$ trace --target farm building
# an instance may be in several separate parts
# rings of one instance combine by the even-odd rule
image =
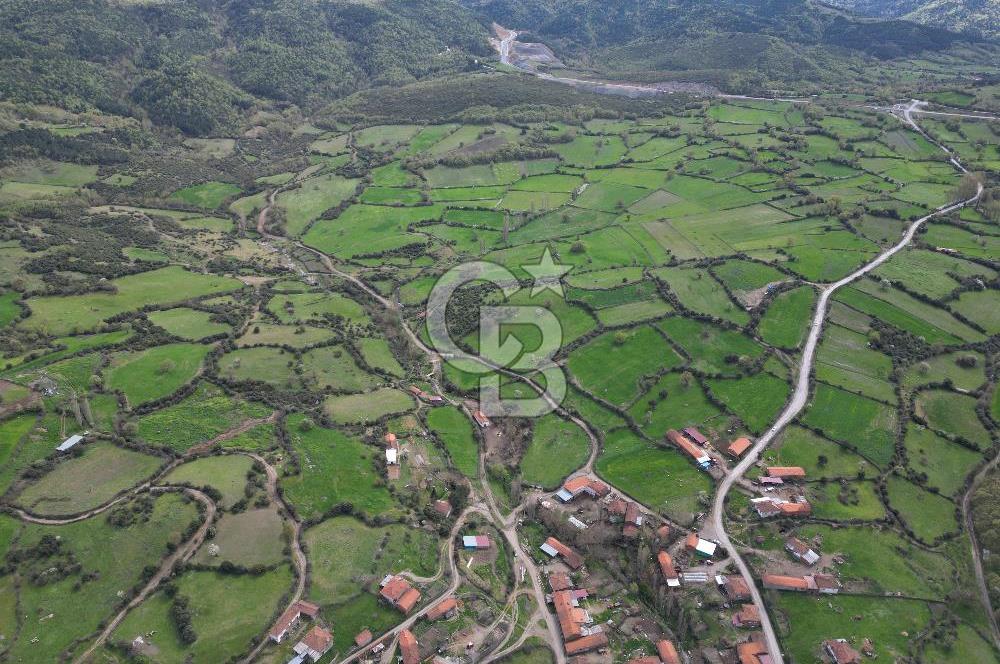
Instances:
[[[771,660],[768,654],[766,646],[762,641],[754,640],[750,640],[737,646],[737,652],[740,664],[770,664]]]
[[[766,574],[761,578],[765,588],[799,592],[817,592],[821,594],[835,594],[839,593],[841,585],[837,578],[829,575],[821,574],[807,575],[802,577]]]
[[[608,638],[605,633],[599,632],[566,644],[565,648],[567,655],[572,657],[605,647],[608,643]]]
[[[696,533],[690,533],[687,537],[685,545],[688,551],[702,558],[711,558],[716,552],[718,545],[714,542],[709,541],[699,537]]]
[[[738,612],[733,615],[732,622],[733,626],[739,628],[756,628],[761,626],[759,610],[756,604],[743,604]]]
[[[809,547],[806,543],[799,539],[794,537],[789,537],[785,543],[785,549],[797,560],[807,565],[814,565],[819,559],[819,555]]]
[[[823,649],[831,659],[834,664],[860,664],[861,660],[861,654],[849,645],[845,639],[830,639],[823,641]]]
[[[85,434],[79,434],[71,436],[63,441],[63,442],[54,449],[60,452],[65,452],[72,448],[83,440]]]
[[[453,508],[449,501],[445,500],[435,500],[433,504],[433,508],[435,512],[446,518],[450,516]]]
[[[404,628],[399,635],[399,645],[403,664],[419,664],[421,660],[418,641],[410,630]]]
[[[365,629],[356,635],[354,640],[355,646],[359,648],[367,645],[373,640],[373,635],[370,629]]]
[[[303,638],[303,639],[294,645],[293,651],[300,656],[305,657],[314,662],[318,661],[324,654],[330,650],[333,644],[333,636],[331,632],[317,625],[312,627]]]
[[[279,618],[272,628],[269,633],[269,638],[276,643],[281,643],[290,630],[299,624],[302,615],[305,615],[311,619],[315,618],[319,611],[319,606],[303,600],[299,600],[291,605]]]
[[[573,586],[572,582],[567,574],[561,573],[551,573],[548,578],[551,590],[555,592],[572,588]]]
[[[473,418],[476,423],[480,428],[485,429],[490,427],[492,423],[480,410],[476,410],[473,414]]]
[[[709,444],[710,441],[695,427],[688,427],[683,429],[683,434],[696,444],[703,446]]]
[[[680,586],[680,580],[673,562],[672,558],[668,552],[661,550],[657,555],[657,560],[668,587],[676,587]]]
[[[463,548],[471,550],[483,550],[491,548],[491,541],[488,535],[473,535],[469,536],[463,536]]]
[[[769,518],[777,515],[788,516],[808,516],[811,512],[811,506],[804,498],[800,497],[790,501],[771,496],[752,499],[751,503],[755,510],[761,518]]]
[[[457,615],[459,606],[457,600],[453,597],[449,597],[436,604],[427,612],[426,616],[429,621],[435,621],[442,618],[449,619]]]
[[[399,576],[387,575],[380,584],[381,588],[380,593],[381,598],[405,615],[409,613],[419,601],[421,597],[420,592],[413,588],[406,579]]]
[[[659,659],[662,664],[681,664],[681,660],[678,652],[673,642],[666,639],[660,639],[656,645]]]
[[[740,437],[730,443],[726,450],[727,454],[732,457],[738,459],[751,447],[751,441],[745,437]]]
[[[540,546],[541,550],[551,557],[561,557],[568,567],[574,570],[580,568],[583,564],[583,560],[581,556],[560,541],[553,537],[548,537],[544,543]]]
[[[800,467],[771,466],[766,468],[767,476],[784,480],[802,479],[805,478],[806,474],[805,470]]]
[[[610,490],[608,486],[602,482],[585,476],[579,476],[566,481],[560,490],[556,493],[556,497],[565,503],[571,501],[581,494],[585,494],[589,496],[597,498],[605,496]]]
[[[693,459],[701,469],[706,470],[712,465],[712,459],[704,450],[679,432],[675,430],[668,430],[666,434],[667,438],[683,452]]]
[[[717,576],[716,581],[724,595],[731,601],[745,601],[751,599],[751,594],[749,586],[744,578],[740,575],[732,575]]]

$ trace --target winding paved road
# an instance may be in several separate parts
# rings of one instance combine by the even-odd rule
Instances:
[[[840,280],[824,287],[821,291],[804,349],[792,398],[772,426],[757,441],[748,453],[724,478],[717,490],[711,515],[711,524],[716,538],[726,549],[750,588],[753,601],[759,607],[761,625],[773,663],[780,664],[784,662],[777,636],[750,569],[731,541],[725,530],[725,500],[731,488],[757,460],[762,452],[774,439],[801,411],[808,401],[810,380],[816,348],[820,339],[830,298],[836,291],[874,270],[911,243],[918,229],[929,219],[952,212],[978,200],[984,190],[980,183],[975,196],[967,200],[941,207],[910,225],[899,242],[881,253],[872,261]],[[903,111],[904,121],[923,134],[910,115],[918,102],[914,102]],[[953,157],[953,161],[960,170],[966,171]],[[946,152],[952,154],[945,147],[939,146]]]

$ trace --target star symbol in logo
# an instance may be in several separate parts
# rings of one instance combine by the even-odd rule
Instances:
[[[551,290],[563,297],[563,290],[561,282],[561,278],[574,267],[555,263],[547,246],[538,264],[534,265],[522,265],[521,267],[534,278],[531,295],[533,297],[545,290]]]

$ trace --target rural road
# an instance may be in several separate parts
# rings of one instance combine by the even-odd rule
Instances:
[[[213,524],[216,512],[216,505],[207,495],[195,489],[163,486],[150,488],[150,492],[182,491],[203,504],[205,508],[204,519],[202,524],[190,539],[165,558],[157,571],[134,598],[112,618],[87,650],[74,660],[74,664],[79,664],[88,660],[98,648],[102,646],[131,610],[139,605],[151,594],[157,590],[161,582],[171,574],[176,564],[186,562],[203,542],[210,526]]]
[[[725,547],[750,588],[753,601],[760,610],[761,626],[773,664],[784,664],[777,636],[750,569],[731,541],[725,530],[725,500],[731,488],[757,460],[762,452],[775,438],[799,413],[808,401],[811,375],[815,353],[821,335],[830,298],[836,291],[862,277],[878,267],[911,243],[918,229],[931,218],[952,212],[978,200],[984,190],[980,183],[975,196],[967,200],[947,205],[911,223],[900,241],[851,274],[822,288],[802,355],[793,396],[772,426],[756,442],[746,455],[724,478],[717,490],[711,515],[711,524],[717,541]],[[916,101],[904,110],[904,118],[915,130],[923,134],[910,116]],[[964,172],[964,168],[955,163]]]
[[[961,505],[964,519],[970,538],[972,554],[979,595],[986,611],[990,626],[991,633],[995,644],[1000,648],[1000,629],[991,603],[989,589],[983,568],[981,551],[975,531],[973,517],[971,511],[971,500],[974,493],[982,479],[995,468],[1000,460],[1000,455],[996,455],[993,459],[982,467],[977,473],[963,496]]]

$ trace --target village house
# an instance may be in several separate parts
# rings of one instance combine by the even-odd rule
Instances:
[[[586,476],[578,476],[566,481],[559,491],[555,494],[558,499],[565,503],[570,502],[580,495],[585,494],[591,497],[598,498],[602,497],[608,494],[610,488],[604,483]]]
[[[745,437],[739,437],[730,443],[726,449],[726,453],[734,459],[739,459],[752,445],[750,440]]]
[[[434,511],[443,517],[446,518],[451,515],[453,508],[450,502],[446,500],[440,499],[434,501],[433,506]]]
[[[480,410],[476,410],[473,414],[473,418],[476,423],[480,428],[485,429],[490,427],[492,423]]]
[[[737,653],[740,664],[770,664],[771,660],[765,644],[762,639],[762,636],[756,635],[748,641],[737,646]]]
[[[667,438],[683,452],[693,459],[701,469],[706,470],[711,467],[713,462],[711,458],[703,449],[676,430],[668,430],[666,433]]]
[[[333,636],[331,632],[317,625],[312,627],[302,640],[295,644],[293,651],[301,657],[307,658],[314,663],[330,650],[333,644]]]
[[[823,641],[822,645],[824,650],[831,659],[834,664],[861,664],[861,654],[849,645],[845,639],[831,639]]]
[[[661,664],[681,664],[681,660],[678,652],[673,642],[666,639],[662,639],[657,642],[657,650]]]
[[[671,531],[669,525],[663,523],[656,531],[656,536],[660,543],[665,543],[669,539]]]
[[[805,469],[799,467],[771,466],[766,468],[767,477],[782,479],[783,481],[800,479],[804,479],[806,475]]]
[[[453,597],[449,597],[440,602],[427,611],[426,616],[428,620],[433,622],[442,618],[446,619],[450,619],[454,617],[458,614],[459,604],[457,600]]]
[[[765,588],[779,590],[799,592],[817,592],[821,594],[838,594],[842,586],[835,576],[823,574],[807,575],[802,577],[781,575],[766,574],[761,578]]]
[[[463,547],[467,550],[485,550],[491,548],[491,541],[488,535],[468,535],[463,537]]]
[[[555,572],[550,574],[548,578],[550,587],[553,592],[570,589],[574,586],[568,574]]]
[[[399,635],[399,645],[403,664],[419,664],[421,660],[418,641],[410,630],[404,628]]]
[[[573,570],[579,569],[583,564],[583,558],[578,554],[560,541],[553,537],[548,537],[544,543],[539,548],[552,558],[561,557],[564,563]]]
[[[819,559],[819,555],[814,551],[803,541],[795,537],[789,537],[785,543],[785,549],[797,560],[809,566],[815,565]]]
[[[415,385],[410,385],[408,391],[414,396],[420,400],[434,405],[438,405],[444,403],[444,398],[439,395],[432,394],[425,391]]]
[[[565,645],[566,654],[573,657],[608,646],[608,638],[605,633],[601,632],[578,639]]]
[[[743,604],[738,612],[733,615],[732,620],[733,626],[739,628],[757,628],[761,626],[759,609],[756,604]]]
[[[671,556],[667,551],[661,550],[657,555],[657,559],[662,573],[667,583],[668,587],[680,587],[680,580]]]
[[[751,499],[751,504],[758,515],[762,518],[769,518],[775,516],[808,516],[811,512],[811,506],[805,498],[801,496],[796,496],[791,500],[786,500],[782,498],[773,496],[765,496]]]
[[[281,643],[288,633],[298,625],[303,614],[313,620],[319,614],[319,606],[303,600],[299,600],[293,604],[287,609],[282,614],[269,632],[269,639],[276,643]]]
[[[373,636],[372,632],[368,629],[364,629],[359,633],[355,637],[354,642],[356,648],[361,648],[372,642]]]
[[[623,536],[629,538],[637,536],[639,532],[639,528],[643,522],[643,516],[638,504],[630,501],[626,504],[625,518],[624,516],[625,524],[623,528]]]
[[[721,576],[717,576],[716,581],[720,589],[730,602],[745,601],[751,599],[751,592],[749,586],[743,576],[736,574]]]
[[[699,537],[696,533],[691,533],[687,536],[685,546],[688,551],[698,557],[708,559],[714,556],[718,546],[716,543]]]
[[[380,583],[381,589],[379,594],[382,599],[405,615],[409,614],[421,598],[420,592],[413,588],[407,580],[400,576],[388,575]]]

